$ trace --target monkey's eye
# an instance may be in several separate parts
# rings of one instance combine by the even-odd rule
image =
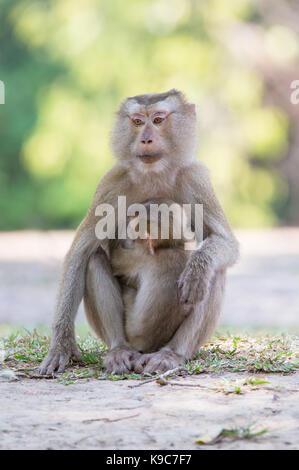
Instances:
[[[144,124],[143,120],[139,118],[133,118],[133,122],[135,126],[140,126]]]
[[[153,120],[153,123],[156,124],[161,124],[163,122],[164,118],[160,116],[156,116]]]

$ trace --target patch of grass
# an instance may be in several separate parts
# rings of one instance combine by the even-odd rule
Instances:
[[[299,368],[298,353],[298,337],[283,335],[273,337],[260,335],[255,336],[245,335],[239,336],[228,334],[217,336],[203,348],[195,359],[186,363],[190,375],[217,371],[246,372],[255,373],[260,372],[267,373],[272,372],[286,374],[291,373]],[[48,351],[49,343],[49,337],[36,331],[30,332],[23,329],[22,333],[14,333],[0,339],[0,363],[5,367],[25,376],[37,378],[39,366]],[[83,364],[71,362],[65,373],[58,376],[56,380],[67,385],[83,379],[95,378],[99,380],[122,380],[129,379],[133,380],[140,379],[141,375],[135,373],[118,376],[106,373],[102,367],[103,358],[107,351],[106,346],[89,334],[83,337],[77,337],[78,344],[83,356]],[[243,393],[240,384],[224,384],[228,393]],[[257,385],[261,382],[255,377],[250,385]]]
[[[286,374],[292,372],[299,368],[298,353],[298,337],[286,335],[285,334],[273,337],[265,335],[249,336],[250,335],[236,336],[227,334],[217,336],[201,350],[195,360],[188,362],[188,368],[190,373],[212,372],[224,370],[234,372],[247,372],[254,373],[258,372],[269,373],[281,373]]]
[[[268,432],[266,428],[259,431],[255,432],[251,430],[251,425],[246,427],[227,429],[223,429],[213,438],[207,435],[203,436],[196,441],[196,444],[203,445],[214,445],[220,443],[224,440],[230,439],[231,440],[238,440],[247,439],[245,440],[255,439],[260,437]]]
[[[249,390],[254,390],[258,389],[262,385],[266,384],[270,384],[272,382],[267,381],[263,378],[253,377],[255,376],[244,379],[227,380],[226,378],[222,378],[220,382],[217,386],[213,387],[207,387],[210,389],[218,392],[222,392],[227,395],[230,394],[235,394],[239,395],[243,394]]]

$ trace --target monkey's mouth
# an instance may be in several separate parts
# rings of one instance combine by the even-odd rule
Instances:
[[[156,162],[161,159],[161,155],[159,154],[153,154],[155,155],[147,154],[141,154],[137,156],[142,162],[146,164],[150,164]]]

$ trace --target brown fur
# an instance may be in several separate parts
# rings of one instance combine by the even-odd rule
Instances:
[[[146,125],[151,128],[155,147],[160,149],[162,157],[158,162],[145,165],[137,157],[136,149],[140,147],[140,141],[143,129],[134,127],[126,113],[131,106],[129,99],[123,103],[117,115],[115,127],[112,136],[112,146],[118,160],[114,167],[104,176],[97,189],[90,209],[78,229],[73,243],[65,260],[58,296],[50,350],[40,369],[41,373],[51,373],[56,369],[63,371],[70,356],[80,357],[74,334],[74,320],[80,301],[84,297],[87,318],[94,329],[111,349],[104,364],[109,371],[120,373],[131,370],[152,372],[172,368],[183,360],[194,356],[212,333],[219,315],[223,296],[226,268],[234,264],[238,256],[238,245],[211,185],[207,169],[195,156],[197,138],[195,108],[188,103],[182,95],[171,93],[167,100],[157,101],[145,109],[143,105],[137,103],[138,111],[147,115],[168,105],[171,113],[161,126],[154,126],[149,119]],[[145,323],[138,324],[138,334],[145,332],[149,339],[145,348],[155,352],[142,355],[130,344],[125,332],[124,305],[120,286],[112,271],[110,261],[113,245],[109,240],[99,241],[95,235],[96,216],[95,209],[99,204],[106,202],[116,207],[118,195],[127,195],[127,205],[157,197],[171,199],[178,203],[204,204],[204,240],[198,249],[191,254],[179,278],[178,302],[190,305],[189,315],[183,319],[173,334],[174,319],[170,310],[167,322],[159,306],[174,300],[169,295],[168,285],[163,289],[159,277],[171,269],[181,271],[177,258],[161,261],[160,270],[141,300],[148,312]],[[155,336],[161,328],[166,329],[165,336],[156,343]],[[168,323],[172,325],[167,334]],[[175,318],[177,309],[172,311]],[[166,345],[164,339],[170,337]]]
[[[125,332],[129,342],[135,349],[141,352],[152,352],[166,345],[178,327],[187,316],[189,309],[187,305],[182,305],[178,300],[177,282],[186,265],[188,259],[191,255],[192,250],[185,250],[185,240],[183,236],[176,239],[173,234],[175,220],[179,214],[169,214],[169,235],[167,239],[161,239],[161,218],[156,221],[150,219],[150,204],[165,204],[171,207],[172,201],[157,198],[141,203],[147,208],[147,234],[154,228],[150,224],[157,224],[158,238],[151,240],[153,252],[151,252],[148,243],[148,239],[136,239],[128,249],[126,243],[118,243],[112,252],[111,261],[113,274],[120,279],[124,304]],[[181,226],[184,222],[181,218],[176,221]],[[136,217],[140,223],[142,216]]]

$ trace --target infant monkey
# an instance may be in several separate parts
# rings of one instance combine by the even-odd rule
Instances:
[[[188,219],[183,207],[171,200],[158,198],[145,201],[141,204],[145,207],[146,212],[130,218],[128,226],[128,239],[118,242],[113,250],[111,259],[113,274],[120,279],[125,310],[125,333],[130,344],[137,350],[144,353],[152,352],[166,345],[176,330],[188,314],[188,308],[178,302],[178,288],[177,283],[191,253],[196,247],[194,234],[188,229]],[[156,218],[152,213],[151,208],[153,204],[166,208],[164,215],[159,212]],[[138,231],[138,237],[134,240],[129,236],[136,231],[135,227]],[[155,296],[150,293],[157,292],[157,287],[161,295]],[[151,334],[154,330],[155,334]]]

